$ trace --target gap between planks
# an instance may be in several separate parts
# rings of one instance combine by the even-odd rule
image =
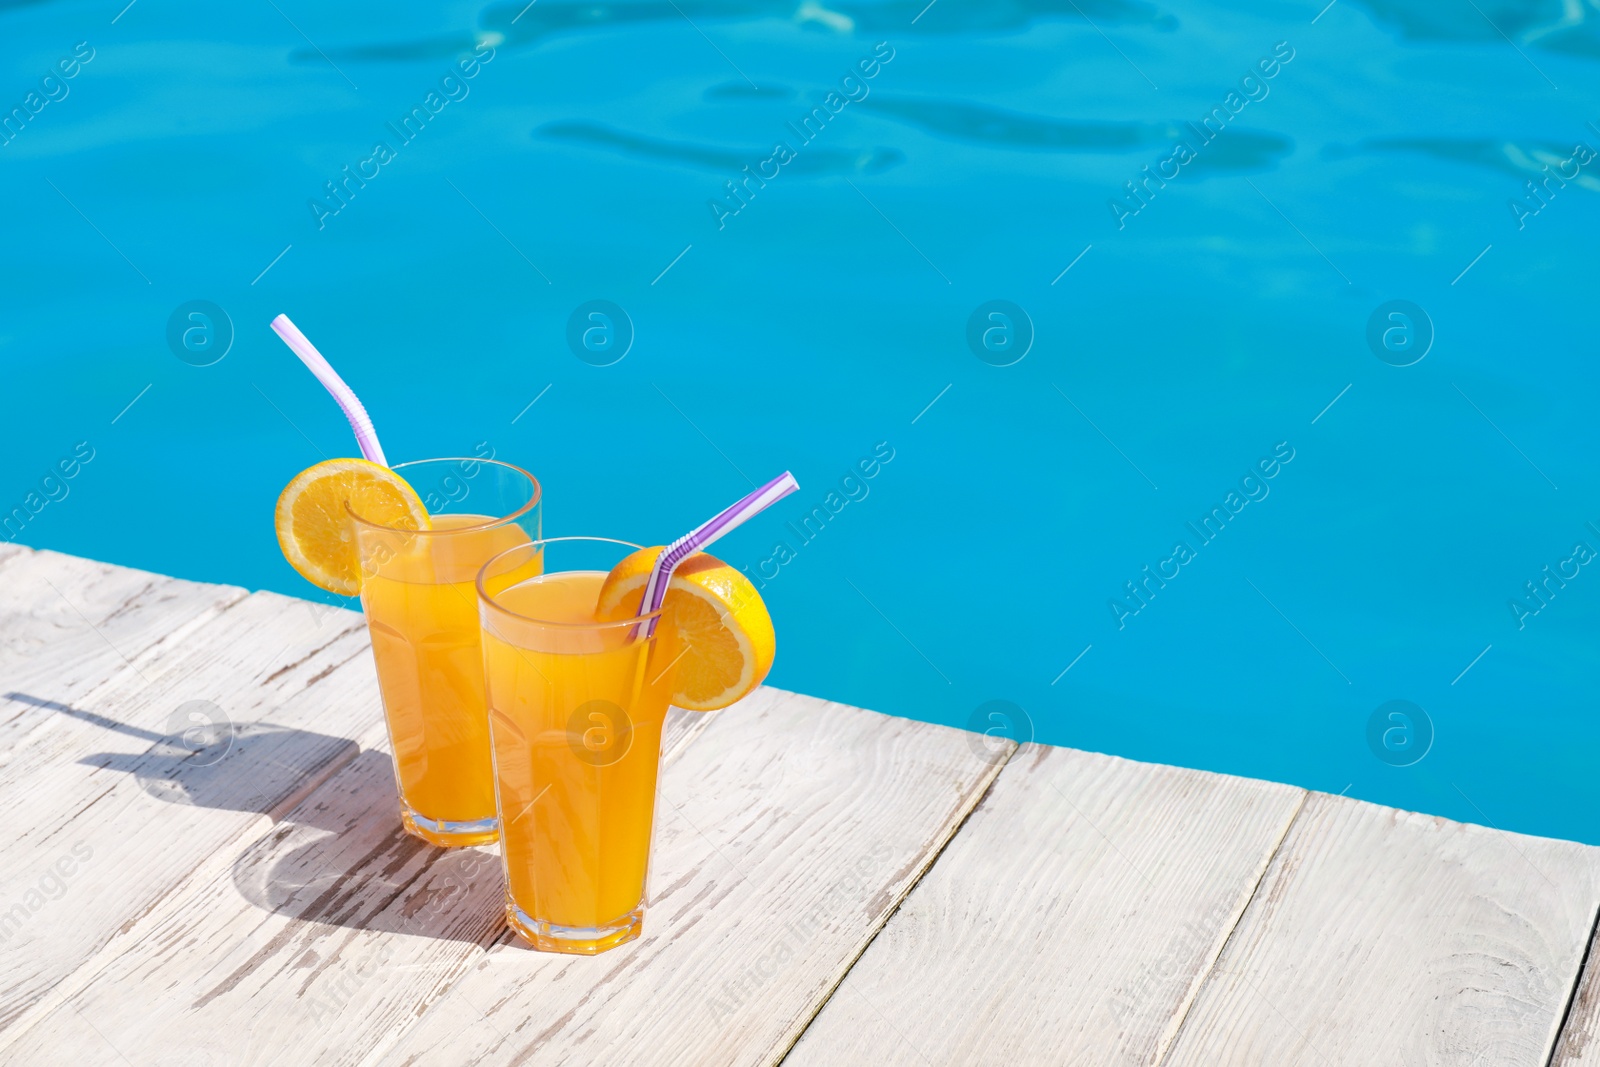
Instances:
[[[785,1061],[816,1018],[831,1000],[856,965],[899,911],[902,905],[964,828],[971,817],[989,796],[1004,770],[1022,748],[1013,742],[1004,760],[995,762],[981,788],[972,790],[972,800],[957,812],[936,848],[929,851],[927,859],[914,870],[914,874],[861,943],[855,953],[842,961],[836,973],[812,1004],[798,1017],[787,1042],[769,1062],[775,1067]]]
[[[1266,850],[1247,892],[1243,893],[1210,952],[1203,962],[1161,1039],[1156,1054],[1148,1067],[1159,1067],[1165,1061],[1193,1007],[1259,891],[1270,869],[1302,814],[1311,791],[1302,789],[1292,812],[1284,821],[1271,849]],[[956,825],[917,873],[916,879],[909,884],[854,956],[845,962],[837,977],[794,1033],[793,1039],[772,1062],[776,1065],[786,1061],[796,1045],[860,960],[899,911],[906,899],[938,861],[992,791],[1006,767],[1016,758],[1022,747],[1014,745],[1003,762],[997,763],[981,791],[975,791],[976,799],[962,814]]]
[[[1179,1007],[1161,1038],[1150,1067],[1161,1067],[1165,1062],[1189,1018],[1202,990],[1214,974],[1216,967],[1256,898],[1267,876],[1294,827],[1299,820],[1311,795],[1311,791],[1302,789],[1292,815],[1286,820],[1272,848],[1266,852],[1248,892],[1242,895],[1242,899],[1209,956],[1203,963]]]
[[[1595,850],[1571,841],[1530,838],[1563,873],[1546,894],[1519,865],[1484,859],[1480,846],[1493,839],[1494,829],[1315,793],[1310,793],[1269,868],[1265,882],[1169,1049],[1162,1064],[1308,1062],[1308,1050],[1322,1063],[1435,1062],[1474,1067],[1481,1063],[1543,1065],[1550,1063],[1590,945],[1600,893]],[[1391,891],[1399,889],[1410,911],[1396,912]],[[1386,982],[1358,981],[1388,971]],[[1470,960],[1471,975],[1452,964]],[[1284,1000],[1268,999],[1261,982]]]
[[[1564,1067],[1569,1064],[1575,1067],[1584,1061],[1583,1050],[1593,1034],[1580,1034],[1574,1027],[1591,1027],[1595,1026],[1594,1009],[1584,1010],[1586,985],[1600,986],[1600,974],[1591,974],[1590,969],[1595,960],[1593,951],[1596,938],[1600,936],[1600,906],[1591,921],[1590,932],[1583,954],[1546,1062],[1546,1067]]]

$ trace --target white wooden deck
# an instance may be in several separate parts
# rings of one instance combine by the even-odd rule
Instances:
[[[1032,744],[987,762],[962,733],[767,688],[721,714],[675,717],[665,757],[650,907],[642,940],[594,959],[535,954],[507,935],[493,850],[432,850],[400,832],[370,655],[361,617],[273,594],[196,583],[0,544],[0,804],[9,824],[0,865],[0,1063],[185,1067],[233,1064],[974,1064],[1559,1067],[1600,1064],[1600,980],[1584,970],[1600,900],[1600,849],[1451,822],[1289,787]],[[173,711],[191,700],[214,701],[233,721],[236,739],[222,760],[205,766],[169,739]]]

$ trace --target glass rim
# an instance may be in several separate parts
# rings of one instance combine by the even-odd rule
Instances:
[[[664,607],[648,613],[608,622],[569,622],[540,619],[505,606],[484,588],[484,578],[489,569],[499,561],[516,553],[542,552],[548,545],[570,542],[583,542],[615,545],[634,551],[641,550],[644,546],[618,539],[578,535],[536,539],[501,551],[486,561],[479,570],[475,580],[475,586],[480,602],[501,613],[521,621],[541,626],[572,630],[608,630],[625,627],[634,627],[640,622],[659,618],[664,611]],[[541,578],[555,574],[578,573],[573,571],[554,571],[535,576]]]
[[[394,464],[389,469],[398,472],[406,468],[426,464],[462,462],[497,466],[516,473],[526,479],[533,489],[530,499],[511,513],[469,526],[421,530],[392,526],[367,519],[356,513],[347,500],[344,505],[346,513],[353,521],[366,528],[387,532],[421,536],[452,535],[479,532],[507,525],[526,515],[542,502],[542,484],[530,472],[516,465],[498,459],[475,457],[437,457]]]

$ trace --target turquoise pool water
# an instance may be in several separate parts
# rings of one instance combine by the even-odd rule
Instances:
[[[1038,740],[1278,780],[1510,829],[1600,842],[1600,813],[1592,799],[1600,597],[1593,247],[1600,215],[1600,11],[1559,2],[1380,0],[1220,5],[1097,0],[567,3],[411,5],[0,2],[6,247],[0,341],[7,398],[0,489],[17,540],[188,577],[312,595],[278,555],[270,520],[275,493],[302,466],[354,448],[339,414],[266,325],[287,311],[365,398],[392,460],[488,451],[533,469],[546,485],[545,531],[663,542],[787,467],[803,489],[719,549],[760,580],[781,634],[774,684],[937,723],[1003,725]]]

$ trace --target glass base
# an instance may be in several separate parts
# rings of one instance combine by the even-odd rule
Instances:
[[[494,817],[470,821],[453,821],[428,819],[401,801],[401,820],[404,828],[408,833],[432,844],[443,847],[462,847],[496,843],[499,837],[498,820]]]
[[[644,911],[643,904],[612,922],[596,927],[578,927],[562,926],[534,919],[508,899],[506,912],[509,926],[540,951],[593,956],[634,940],[641,934]]]

